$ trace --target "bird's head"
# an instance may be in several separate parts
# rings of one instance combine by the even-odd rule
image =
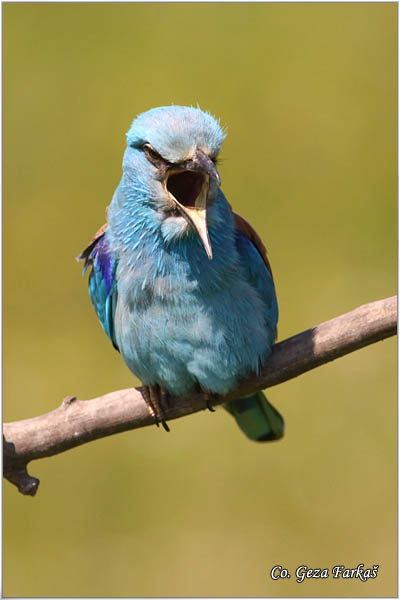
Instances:
[[[216,160],[225,136],[219,124],[211,115],[193,107],[171,106],[151,109],[136,118],[127,134],[127,149],[125,153],[123,167],[125,175],[136,185],[146,189],[147,197],[152,207],[157,213],[163,228],[179,236],[190,227],[197,231],[208,257],[212,259],[212,253],[207,224],[207,209],[216,197],[220,183],[220,177],[216,167]]]

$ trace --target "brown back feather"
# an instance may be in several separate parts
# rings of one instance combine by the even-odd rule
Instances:
[[[238,213],[233,213],[234,216],[236,229],[243,233],[247,238],[251,240],[257,249],[272,277],[273,278],[272,270],[269,261],[267,257],[267,251],[260,237],[251,225],[242,217]],[[278,330],[276,327],[275,332],[275,338],[279,337],[278,336]]]
[[[267,251],[260,237],[251,225],[242,217],[238,213],[233,213],[234,216],[236,229],[243,233],[249,239],[250,239],[257,249],[273,279],[272,270],[269,261],[267,257]]]

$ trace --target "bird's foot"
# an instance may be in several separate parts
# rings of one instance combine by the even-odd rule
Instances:
[[[165,430],[169,433],[170,429],[166,422],[163,405],[168,405],[168,391],[157,385],[153,385],[143,386],[143,396],[148,408],[150,415],[154,418],[157,428],[160,422]]]
[[[215,408],[211,405],[213,398],[214,395],[208,392],[204,392],[204,394],[206,402],[206,409],[210,411],[211,412],[215,412]]]

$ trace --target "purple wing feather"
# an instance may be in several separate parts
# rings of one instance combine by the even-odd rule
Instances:
[[[89,293],[97,315],[105,331],[116,349],[118,349],[115,338],[114,325],[115,310],[117,302],[117,283],[115,277],[117,263],[110,253],[106,234],[107,224],[105,224],[96,234],[92,241],[77,259],[84,261],[83,273],[85,273],[88,267],[92,267],[89,278]]]

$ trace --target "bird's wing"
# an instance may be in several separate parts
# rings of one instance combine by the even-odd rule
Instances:
[[[85,261],[83,272],[90,266],[91,270],[89,278],[89,293],[97,315],[103,328],[117,350],[119,350],[115,339],[114,320],[118,292],[117,287],[117,282],[115,276],[117,263],[111,255],[105,234],[107,227],[107,222],[98,231],[91,242],[77,259]]]
[[[258,251],[268,270],[273,280],[272,270],[267,256],[267,250],[260,237],[252,226],[242,217],[238,213],[233,213],[235,222],[236,230],[240,232],[246,236],[254,245]]]
[[[272,336],[274,340],[277,334],[278,308],[274,283],[270,264],[267,255],[266,249],[260,237],[254,229],[244,218],[234,212],[236,232],[236,246],[250,282],[257,290],[267,307],[266,320]]]

